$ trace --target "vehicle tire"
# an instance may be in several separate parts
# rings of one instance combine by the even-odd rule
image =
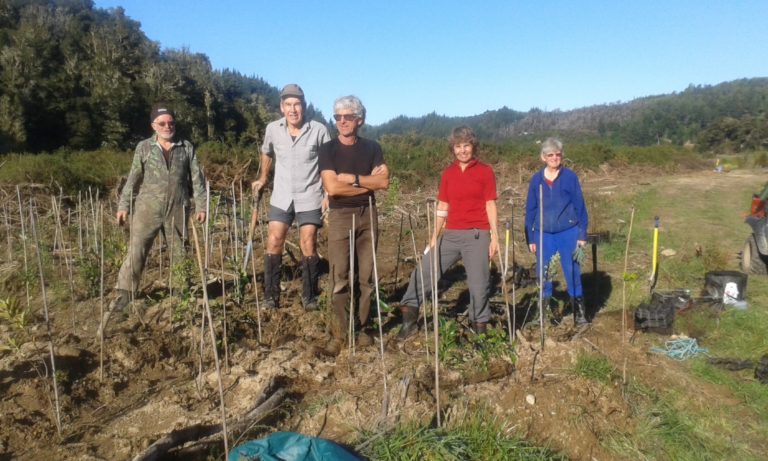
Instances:
[[[765,259],[759,252],[754,236],[750,235],[746,240],[742,251],[740,268],[744,273],[753,274],[764,275],[768,274],[768,267]]]

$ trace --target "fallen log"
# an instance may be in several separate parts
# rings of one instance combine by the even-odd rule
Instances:
[[[220,436],[223,430],[221,424],[199,424],[185,428],[175,430],[154,442],[142,453],[133,458],[133,461],[156,461],[162,458],[171,450],[182,445],[202,439]],[[232,434],[244,432],[277,408],[284,399],[287,393],[287,389],[283,387],[273,391],[276,382],[274,377],[255,403],[253,409],[229,426],[229,432]]]

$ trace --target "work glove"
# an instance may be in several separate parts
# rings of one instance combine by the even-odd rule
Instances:
[[[577,246],[572,255],[572,260],[580,265],[582,265],[586,257],[585,251],[583,246]]]

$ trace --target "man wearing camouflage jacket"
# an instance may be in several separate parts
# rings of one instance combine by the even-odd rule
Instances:
[[[119,272],[117,283],[117,296],[110,307],[110,311],[120,311],[128,304],[132,292],[136,291],[149,252],[158,233],[163,232],[173,258],[178,262],[183,255],[186,236],[186,224],[189,214],[190,193],[194,198],[197,222],[205,222],[205,180],[191,142],[176,139],[175,114],[161,103],[155,106],[149,116],[154,134],[137,145],[128,179],[122,191],[116,216],[119,225],[125,224],[130,210],[133,214],[130,224],[130,242],[127,256]],[[136,198],[132,209],[130,202]]]

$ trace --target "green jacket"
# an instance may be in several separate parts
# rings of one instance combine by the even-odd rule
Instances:
[[[155,135],[140,142],[136,148],[130,172],[121,194],[118,206],[118,211],[129,211],[130,201],[134,196],[138,205],[155,208],[159,213],[167,216],[179,207],[188,205],[190,198],[194,197],[196,211],[205,211],[205,179],[191,143],[185,140],[175,142],[170,153],[170,166],[167,165],[160,146]]]

